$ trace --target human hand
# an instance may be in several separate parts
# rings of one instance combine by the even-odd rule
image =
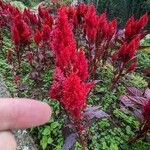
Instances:
[[[0,150],[16,150],[16,142],[14,137],[10,130],[17,129],[23,129],[38,126],[48,122],[51,116],[51,109],[48,104],[39,101],[27,99],[11,98],[0,98]]]

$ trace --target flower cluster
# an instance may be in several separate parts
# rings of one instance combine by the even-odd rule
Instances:
[[[49,53],[50,49],[51,35],[53,24],[53,18],[51,14],[49,12],[47,8],[43,9],[44,8],[40,5],[38,9],[38,13],[35,13],[26,8],[25,8],[23,12],[7,3],[0,1],[0,25],[3,33],[3,29],[9,31],[7,32],[11,32],[11,38],[13,42],[13,45],[10,52],[9,48],[7,54],[3,55],[7,57],[7,61],[13,65],[15,71],[14,74],[16,74],[15,72],[20,72],[21,64],[24,57],[28,61],[32,68],[32,71],[36,71],[36,75],[37,74],[41,72],[45,66],[49,66],[50,62],[49,58],[51,57]],[[13,61],[15,57],[17,61]],[[10,58],[13,57],[13,59]]]
[[[138,20],[135,19],[134,16],[130,17],[126,24],[125,29],[125,40],[127,40],[127,41],[132,39],[133,38],[137,35],[142,33],[144,27],[147,25],[148,21],[148,17],[147,13],[145,14]]]
[[[109,53],[108,49],[109,49],[111,45],[112,39],[115,35],[117,26],[117,20],[115,19],[111,21],[108,21],[106,15],[106,13],[99,15],[96,14],[96,9],[94,5],[86,5],[82,3],[78,5],[76,9],[75,8],[71,8],[69,9],[70,11],[67,10],[69,21],[71,17],[71,19],[73,23],[75,34],[77,37],[77,41],[78,39],[80,44],[80,37],[86,38],[85,39],[86,43],[85,48],[86,46],[86,52],[88,59],[89,68],[90,74],[95,74],[96,71],[99,66],[98,65],[102,59],[104,64],[109,55]]]
[[[26,22],[23,21],[25,20],[23,20],[21,15],[18,15],[14,18],[11,29],[12,39],[14,42],[16,46],[18,46],[22,44],[23,45],[28,43],[30,39],[31,33],[31,31],[29,27]]]
[[[143,30],[146,25],[148,21],[148,17],[147,14],[144,14],[139,20],[135,20],[133,16],[130,18],[129,19],[126,24],[124,33],[124,37],[122,37],[121,45],[118,47],[120,47],[117,52],[113,53],[112,58],[113,61],[116,69],[118,70],[114,72],[119,72],[117,76],[116,74],[113,81],[114,84],[117,83],[121,76],[123,76],[123,75],[133,71],[136,69],[137,63],[136,57],[137,51],[140,45],[140,40],[143,38],[144,30]]]
[[[54,75],[53,80],[54,78],[53,84],[50,90],[50,93],[51,97],[57,99],[62,105],[69,115],[71,115],[73,121],[80,121],[81,118],[82,120],[82,112],[86,107],[86,98],[88,93],[94,84],[89,82],[90,83],[86,83],[86,81],[88,77],[88,68],[86,60],[84,53],[82,49],[76,50],[76,44],[74,39],[73,36],[72,30],[68,20],[66,11],[64,7],[61,7],[58,11],[58,17],[56,21],[56,24],[55,29],[53,35],[54,38],[52,42],[52,49],[55,55],[56,59],[56,61]]]

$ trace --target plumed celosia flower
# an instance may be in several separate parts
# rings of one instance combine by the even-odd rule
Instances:
[[[52,85],[49,91],[49,94],[51,98],[56,99],[59,101],[60,101],[61,96],[62,98],[63,93],[62,89],[62,85],[63,81],[67,78],[65,78],[63,72],[59,69],[61,68],[56,67],[54,71],[53,77],[53,81],[54,80]]]
[[[27,23],[33,25],[37,25],[39,21],[38,22],[38,17],[35,15],[37,14],[35,14],[28,9],[25,8],[23,14],[24,21],[25,19]]]
[[[85,24],[84,26],[85,30],[89,43],[94,43],[96,37],[98,24],[98,16],[96,14],[96,10],[94,5],[89,5],[88,8],[87,12],[85,16]]]
[[[117,20],[115,19],[111,20],[113,21],[108,22],[107,18],[106,13],[104,13],[100,15],[98,21],[98,30],[99,38],[104,39],[108,41],[110,41],[115,33],[116,33],[117,25]]]
[[[76,62],[74,67],[74,71],[78,73],[77,74],[81,79],[82,81],[86,81],[88,78],[88,66],[84,51],[82,50],[84,49],[80,48],[77,54],[77,57]]]
[[[72,29],[68,21],[67,15],[64,7],[61,7],[58,11],[58,16],[56,21],[56,25],[55,29],[53,33],[53,37],[51,45],[53,51],[56,57],[57,58],[56,63],[59,64],[58,60],[59,61],[61,62],[61,57],[62,59],[65,55],[64,53],[67,53],[68,50],[68,55],[67,55],[68,57],[69,53],[73,56],[71,57],[75,56],[72,54],[74,54],[76,49],[76,45],[75,41],[73,37]],[[66,49],[66,52],[65,51],[64,49]],[[63,51],[65,52],[62,52]]]
[[[82,112],[86,107],[86,98],[89,91],[92,86],[87,85],[89,84],[82,83],[81,79],[74,73],[71,73],[63,82],[63,97],[61,98],[61,102],[63,105],[66,111],[75,119],[80,120],[82,116],[81,114]]]
[[[74,26],[72,27],[76,28],[78,23],[77,16],[77,11],[75,7],[69,6],[67,7],[66,8],[66,12],[69,22]]]
[[[22,18],[22,16],[18,15],[20,16],[16,16],[14,19],[11,31],[12,35],[12,40],[14,41],[15,45],[23,44],[27,44],[29,40],[31,35],[31,31],[29,27],[24,21]]]
[[[51,29],[47,24],[43,24],[42,27],[42,37],[43,41],[48,42],[50,40],[49,37],[50,39]]]
[[[116,18],[114,19],[110,22],[109,22],[108,35],[108,40],[111,40],[113,36],[116,32],[117,26],[117,22]]]
[[[42,37],[42,36],[39,30],[37,29],[36,28],[34,36],[34,40],[37,45],[39,45],[40,41],[41,43]]]
[[[144,118],[145,121],[149,121],[150,123],[150,99],[148,103],[147,103],[143,106],[143,110],[142,114]]]
[[[53,19],[52,15],[47,12],[47,13],[44,18],[43,21],[44,19],[43,24],[44,24],[49,26],[52,31]]]
[[[83,3],[80,3],[77,7],[77,16],[78,24],[82,23],[82,20],[85,15],[87,11],[87,5]]]
[[[41,4],[38,8],[38,13],[41,18],[44,18],[47,13],[47,10],[43,9]]]
[[[148,17],[147,13],[145,14],[138,20],[135,19],[134,16],[130,17],[126,24],[125,29],[125,37],[126,41],[128,38],[129,40],[135,36],[136,35],[140,33],[141,33],[142,29],[145,27],[148,22]]]
[[[128,43],[124,43],[120,49],[119,48],[118,55],[119,60],[120,59],[125,63],[132,59],[136,53],[137,51],[138,46],[139,48],[140,36],[138,36],[136,37]]]

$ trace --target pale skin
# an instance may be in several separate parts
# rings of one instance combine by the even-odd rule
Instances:
[[[38,101],[29,99],[9,98],[0,98],[0,150],[16,150],[16,142],[14,137],[12,133],[11,134],[11,130],[16,129],[24,129],[42,125],[48,122],[51,116],[51,109],[49,105],[43,102]]]

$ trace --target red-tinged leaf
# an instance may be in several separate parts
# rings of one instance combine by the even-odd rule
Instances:
[[[141,110],[139,109],[137,109],[133,111],[133,115],[139,119],[139,120],[143,120],[143,116]]]
[[[76,144],[77,138],[77,134],[73,133],[69,135],[66,139],[63,146],[63,150],[69,150],[73,145],[74,147],[75,142]]]
[[[134,99],[134,101],[130,99],[132,97],[126,96],[122,96],[121,95],[120,100],[122,103],[120,105],[122,111],[126,113],[129,113],[133,115],[139,119],[140,120],[144,119],[142,118],[141,109],[142,108],[141,105],[137,104],[135,101]]]
[[[89,116],[91,120],[92,119],[95,118],[101,119],[102,118],[109,117],[109,115],[103,111],[99,109],[101,108],[96,106],[95,106],[93,107],[87,108],[84,114]]]
[[[134,87],[126,87],[127,91],[128,91],[129,95],[134,96],[142,96],[143,92],[140,90]]]
[[[145,91],[144,96],[148,99],[150,99],[150,88],[147,88]]]
[[[138,105],[142,107],[146,102],[147,104],[148,99],[143,97],[135,96],[128,96],[131,101]]]
[[[135,104],[130,100],[128,96],[120,96],[119,100],[120,100],[122,104],[126,107],[134,107]]]

